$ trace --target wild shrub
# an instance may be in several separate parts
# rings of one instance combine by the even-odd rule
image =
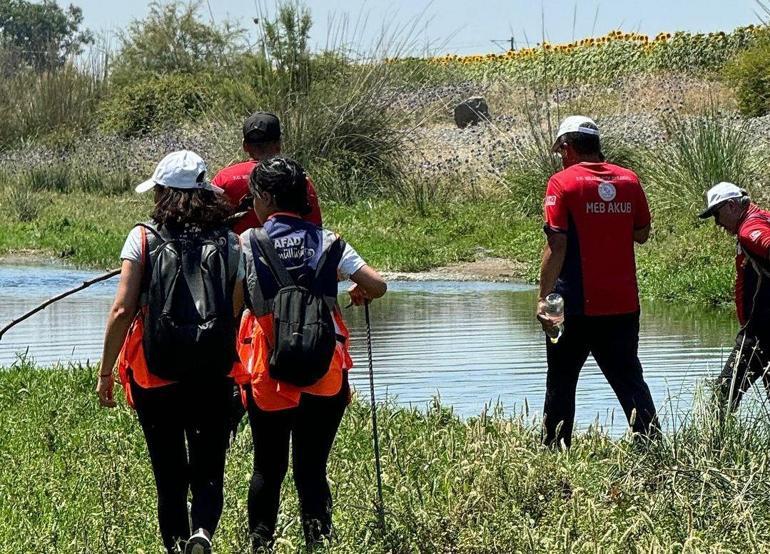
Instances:
[[[76,167],[71,170],[71,189],[75,191],[105,195],[113,195],[125,193],[131,191],[135,185],[137,178],[124,169],[88,167]]]
[[[92,59],[90,63],[68,64],[62,68],[40,73],[22,71],[0,80],[0,111],[3,115],[3,124],[0,128],[0,146],[12,146],[23,140],[44,140],[54,143],[92,129],[96,107],[104,93],[104,85],[100,59]]]
[[[155,76],[113,89],[112,94],[101,106],[101,126],[104,132],[129,137],[145,134],[154,130],[169,128],[184,122],[193,122],[213,104],[216,95],[206,80],[198,76],[182,74],[171,74]]]
[[[186,3],[176,0],[166,2],[151,2],[148,7],[148,14],[144,19],[134,20],[120,36],[120,46],[111,68],[111,82],[120,87],[162,75],[176,74],[197,75],[219,71],[227,67],[235,59],[246,50],[243,30],[228,22],[220,24],[203,20],[201,0]]]
[[[749,131],[747,121],[726,119],[713,111],[700,116],[692,117],[668,116],[662,121],[669,139],[650,152],[645,165],[645,171],[655,205],[664,209],[679,208],[692,211],[702,204],[705,191],[719,181],[729,181],[752,192],[762,190],[758,185],[766,180],[763,170],[765,156],[754,147],[756,137]]]
[[[21,187],[34,192],[57,192],[61,193],[69,191],[71,186],[71,168],[69,164],[63,163],[53,163],[42,165],[33,165],[28,168],[17,175],[17,181]]]
[[[770,37],[766,32],[762,39],[757,41],[753,46],[736,55],[730,63],[724,69],[726,80],[734,89],[740,112],[745,116],[752,117],[758,117],[770,113]]]
[[[5,207],[4,212],[9,214],[17,221],[21,223],[25,223],[33,221],[37,219],[41,211],[40,196],[26,186],[21,186],[7,185],[4,189],[2,194],[0,203]]]
[[[388,191],[403,176],[406,139],[409,134],[402,117],[389,106],[391,85],[397,68],[381,61],[382,52],[351,58],[342,42],[317,55],[308,51],[308,40],[311,24],[309,13],[295,2],[280,3],[276,17],[263,22],[260,52],[242,57],[240,70],[221,85],[222,99],[219,109],[209,115],[223,121],[232,121],[234,113],[244,116],[257,109],[273,111],[282,119],[285,153],[295,157],[311,170],[328,200],[346,202]],[[412,81],[420,81],[417,74]]]

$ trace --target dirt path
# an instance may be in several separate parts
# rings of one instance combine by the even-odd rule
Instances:
[[[487,257],[475,261],[453,264],[423,272],[383,272],[383,276],[388,280],[401,280],[420,281],[443,280],[470,281],[494,281],[501,282],[522,281],[524,277],[524,266],[513,261],[499,258]]]

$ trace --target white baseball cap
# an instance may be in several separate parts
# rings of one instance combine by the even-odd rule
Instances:
[[[136,193],[143,193],[153,188],[157,185],[177,189],[201,189],[210,190],[220,194],[224,190],[208,182],[205,178],[207,170],[206,164],[200,156],[190,150],[180,150],[167,155],[157,166],[152,177],[135,188]]]
[[[578,115],[574,115],[566,118],[562,121],[557,132],[556,138],[552,147],[552,151],[556,152],[558,149],[559,139],[566,134],[571,133],[582,133],[597,136],[601,136],[597,125],[591,118]]]
[[[735,198],[740,198],[748,195],[747,191],[732,183],[726,182],[720,182],[707,191],[706,195],[707,207],[699,215],[700,218],[707,218],[713,215],[714,210],[718,208],[723,203],[728,200]]]

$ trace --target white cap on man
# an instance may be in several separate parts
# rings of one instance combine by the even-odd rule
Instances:
[[[178,189],[201,189],[210,190],[220,194],[224,190],[206,180],[207,167],[203,159],[197,154],[188,150],[180,150],[167,155],[157,166],[152,177],[135,188],[136,193],[142,193],[154,188],[156,185],[166,187]]]
[[[706,196],[707,205],[705,210],[700,213],[699,217],[704,219],[710,217],[719,206],[730,199],[739,198],[748,195],[747,191],[732,183],[726,182],[720,182],[707,191]]]
[[[574,115],[566,118],[562,121],[557,132],[556,138],[552,147],[553,152],[557,152],[561,137],[569,133],[580,133],[587,134],[599,137],[600,133],[597,125],[591,118],[584,116]]]

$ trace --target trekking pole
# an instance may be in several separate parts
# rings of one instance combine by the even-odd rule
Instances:
[[[377,482],[377,495],[378,493],[377,505],[378,517],[380,526],[383,532],[385,531],[385,519],[383,495],[382,484],[382,478],[377,421],[376,401],[375,396],[372,347],[369,299],[364,302],[365,312],[366,331],[369,369],[370,398],[371,404],[371,413],[373,433],[373,441],[375,457],[375,462]]]
[[[76,287],[49,299],[15,319],[0,330],[0,341],[5,333],[10,329],[35,314],[41,311],[51,304],[66,297],[97,283],[108,279],[120,274],[121,269],[116,269],[89,280],[85,281],[80,285]]]

